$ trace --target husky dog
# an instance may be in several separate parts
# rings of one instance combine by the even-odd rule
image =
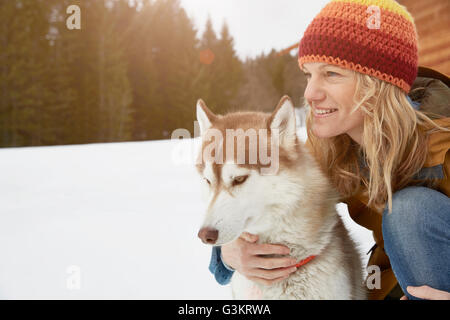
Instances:
[[[291,255],[304,263],[285,280],[270,286],[259,285],[235,271],[232,280],[233,298],[241,299],[366,299],[366,294],[363,284],[363,268],[359,254],[336,210],[338,195],[307,149],[297,138],[294,107],[289,97],[284,96],[272,114],[256,112],[237,112],[222,116],[213,114],[201,99],[197,104],[197,114],[202,140],[201,151],[196,165],[209,195],[209,202],[203,224],[198,234],[204,243],[220,246],[237,239],[243,231],[259,235],[259,243],[283,244],[290,248]]]

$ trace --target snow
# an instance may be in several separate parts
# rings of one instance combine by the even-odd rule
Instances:
[[[230,287],[218,285],[208,270],[211,249],[196,238],[205,208],[200,191],[200,182],[193,164],[197,143],[194,138],[181,141],[161,141],[96,144],[69,146],[13,148],[0,149],[0,299],[231,299]],[[373,244],[371,233],[351,221],[344,205],[340,204],[338,208],[353,236],[365,254]],[[306,133],[302,127],[298,133],[304,140]]]

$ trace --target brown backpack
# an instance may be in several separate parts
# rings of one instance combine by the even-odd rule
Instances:
[[[433,114],[446,117],[450,117],[450,78],[447,76],[435,70],[424,67],[419,67],[418,74],[409,94],[410,98],[414,101],[420,103],[419,110],[425,112],[434,119]]]

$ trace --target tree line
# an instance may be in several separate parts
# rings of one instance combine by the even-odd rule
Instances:
[[[216,34],[209,19],[206,24],[204,34],[199,35],[192,22],[177,0],[138,1],[122,0],[10,0],[0,2],[0,147],[33,146],[167,139],[173,130],[184,127],[193,133],[195,117],[195,103],[201,97],[213,111],[220,114],[237,110],[272,110],[282,95],[290,94],[298,106],[306,83],[297,65],[297,57],[289,55],[278,56],[275,51],[243,61],[236,56],[233,38],[226,24],[222,26],[220,33]],[[70,30],[66,24],[67,17],[66,8],[74,4],[81,8],[81,30]]]

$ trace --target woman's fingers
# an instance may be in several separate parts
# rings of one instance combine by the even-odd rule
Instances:
[[[254,256],[249,262],[249,267],[254,268],[264,269],[268,270],[282,268],[291,267],[295,265],[297,261],[293,258],[291,257],[269,258],[257,256]]]
[[[272,280],[289,276],[291,273],[296,271],[298,269],[295,267],[288,267],[286,268],[282,268],[274,269],[270,270],[264,269],[255,268],[251,270],[251,276],[267,280]]]
[[[255,242],[258,240],[258,236],[253,234],[251,234],[247,232],[243,232],[240,237],[242,239],[248,242],[254,243]]]
[[[286,246],[282,245],[266,244],[255,244],[252,249],[252,253],[256,255],[272,255],[276,254],[281,255],[286,255],[290,254],[290,249]]]
[[[248,279],[258,283],[266,286],[270,286],[278,282],[280,282],[288,278],[288,275],[282,277],[270,280],[262,278],[250,276],[247,277]]]
[[[424,285],[424,286],[415,287],[411,286],[408,286],[407,289],[408,293],[415,297],[423,299],[434,300],[450,300],[450,293],[432,288],[428,286]]]

